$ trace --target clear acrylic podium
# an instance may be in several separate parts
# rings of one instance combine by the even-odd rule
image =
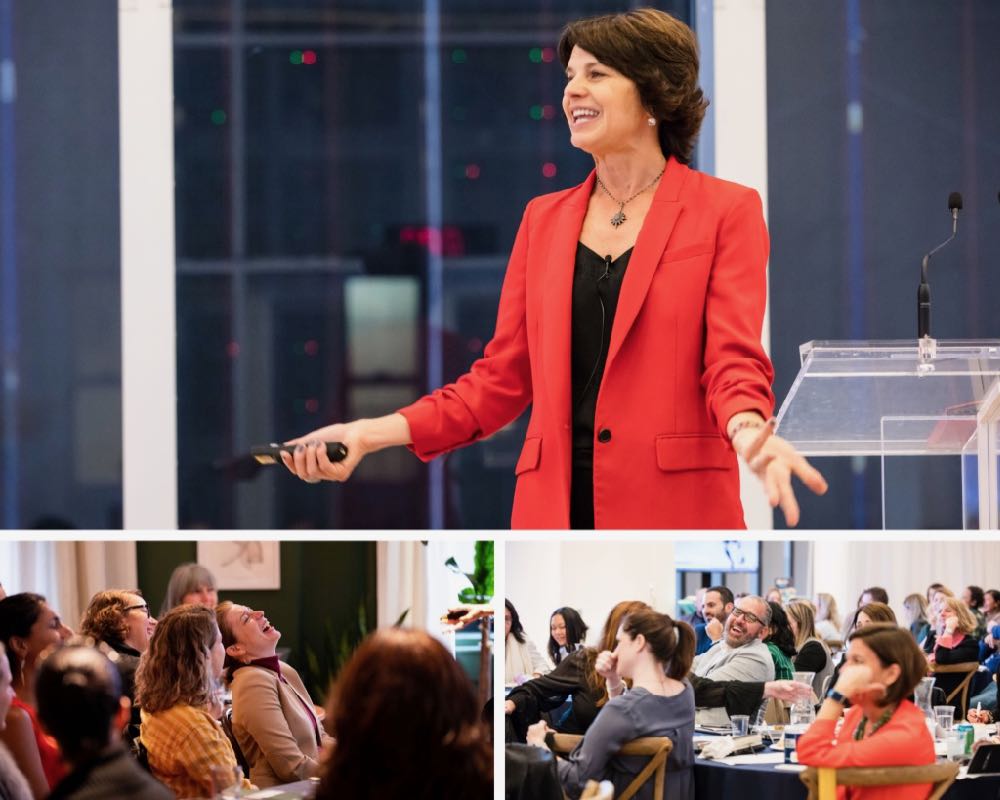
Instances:
[[[886,458],[896,456],[960,456],[962,465],[962,528],[997,529],[1000,525],[998,512],[998,459],[1000,439],[1000,340],[929,340],[931,347],[919,347],[916,340],[890,341],[811,341],[800,346],[802,366],[778,414],[778,432],[806,456],[881,456],[883,480],[883,523],[887,506],[885,482]]]

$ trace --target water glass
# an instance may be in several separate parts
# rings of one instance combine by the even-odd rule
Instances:
[[[955,706],[934,706],[934,710],[935,718],[942,734],[946,734],[952,730],[954,725],[954,716]]]
[[[242,796],[243,771],[239,766],[219,765],[213,765],[210,769],[214,798],[238,798]]]
[[[734,738],[748,735],[749,729],[749,715],[733,715],[730,717],[732,728],[732,734]]]
[[[965,755],[965,737],[963,733],[956,730],[948,730],[943,737],[946,744],[946,756],[949,760],[956,761],[960,761],[964,759]]]

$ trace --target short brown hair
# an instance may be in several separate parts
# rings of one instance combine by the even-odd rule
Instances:
[[[696,639],[693,630],[687,623],[675,621],[668,615],[648,609],[636,612],[628,616],[623,624],[623,630],[634,638],[642,634],[656,660],[664,664],[667,677],[678,680],[684,679],[690,671],[696,647]]]
[[[143,596],[139,590],[110,589],[96,593],[91,599],[81,622],[81,633],[99,642],[123,642],[129,632],[125,619],[126,609],[129,604],[128,595]]]
[[[918,646],[909,631],[889,623],[873,623],[855,631],[849,638],[848,642],[856,640],[862,641],[876,656],[884,667],[896,664],[901,668],[900,678],[887,687],[883,705],[891,705],[897,703],[910,696],[922,678],[926,676],[928,668],[926,656]]]
[[[148,648],[141,657],[135,678],[136,701],[146,712],[155,713],[183,704],[199,707],[207,705],[211,702],[218,684],[209,669],[210,652],[219,633],[214,611],[203,606],[187,604],[171,609],[160,619],[150,640]]]
[[[890,623],[896,626],[897,620],[892,608],[883,602],[872,602],[859,607],[855,612],[852,624],[852,629],[856,629],[858,618],[862,612],[870,619],[872,623]]]
[[[696,36],[686,24],[664,12],[649,7],[621,13],[587,18],[570,23],[564,28],[558,46],[559,59],[565,68],[575,45],[582,48],[635,83],[642,104],[657,121],[660,147],[666,157],[673,155],[680,163],[690,164],[694,145],[708,104],[698,83],[699,58]]]

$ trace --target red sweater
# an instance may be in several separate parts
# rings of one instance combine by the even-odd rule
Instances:
[[[838,740],[834,738],[835,720],[816,720],[798,740],[797,751],[799,762],[810,766],[831,768],[912,766],[929,765],[935,762],[934,742],[926,724],[923,712],[908,700],[903,700],[887,723],[871,736],[855,742],[853,735],[862,717],[862,708],[855,706],[847,710]],[[838,800],[926,800],[931,788],[930,783],[901,786],[838,788]]]

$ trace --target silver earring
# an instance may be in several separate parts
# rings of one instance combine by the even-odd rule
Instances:
[[[656,119],[650,116],[647,120],[647,124],[651,127],[655,126],[656,124]]]

